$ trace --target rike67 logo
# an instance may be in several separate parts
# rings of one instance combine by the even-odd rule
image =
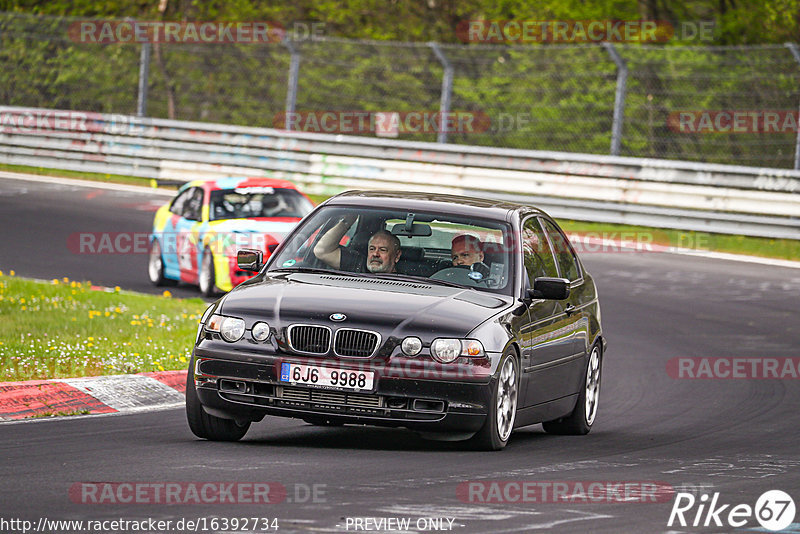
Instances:
[[[765,530],[776,532],[783,530],[793,523],[796,512],[795,504],[791,496],[780,490],[769,490],[762,494],[757,500],[754,507],[747,504],[720,504],[720,492],[716,492],[711,496],[702,493],[698,499],[691,493],[677,492],[667,525],[671,527],[676,524],[685,527],[707,527],[712,526],[721,527],[726,526],[738,528],[745,526],[754,518]]]

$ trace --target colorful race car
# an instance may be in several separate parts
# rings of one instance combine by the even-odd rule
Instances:
[[[175,198],[156,212],[153,225],[148,270],[150,281],[156,285],[173,285],[179,281],[198,285],[203,295],[210,296],[219,291],[227,292],[254,274],[238,269],[236,254],[237,249],[248,247],[264,251],[265,256],[269,256],[289,231],[314,207],[312,202],[290,182],[276,179],[260,178],[222,178],[218,179],[191,181],[180,188]]]

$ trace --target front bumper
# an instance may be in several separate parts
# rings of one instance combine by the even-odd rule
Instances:
[[[487,372],[482,376],[466,375],[456,366],[449,371],[435,373],[414,371],[408,367],[398,373],[399,366],[376,362],[301,358],[290,355],[253,355],[204,349],[201,343],[194,351],[195,386],[199,400],[206,410],[213,415],[242,420],[259,420],[265,415],[301,418],[322,418],[339,422],[408,428],[426,432],[476,432],[484,425],[491,396],[493,379]],[[371,370],[376,374],[373,391],[358,391],[316,387],[279,381],[279,368],[284,361],[357,370]]]

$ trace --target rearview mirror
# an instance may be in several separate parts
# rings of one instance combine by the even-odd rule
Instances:
[[[263,264],[263,254],[260,250],[245,249],[237,251],[237,265],[240,270],[255,272],[259,272]]]
[[[430,226],[426,224],[416,223],[411,224],[409,229],[408,225],[400,223],[393,226],[391,232],[394,235],[413,237],[426,237],[432,235],[432,231]]]
[[[545,277],[537,277],[534,281],[534,288],[528,290],[528,296],[533,299],[563,300],[569,297],[570,291],[570,284],[569,280],[563,278]]]

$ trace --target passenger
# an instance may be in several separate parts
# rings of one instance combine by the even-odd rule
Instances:
[[[399,239],[385,230],[380,230],[370,237],[365,261],[362,251],[354,250],[354,247],[343,248],[339,246],[341,239],[356,220],[357,215],[347,215],[322,236],[314,248],[314,253],[316,257],[334,269],[353,272],[396,273],[396,265],[402,253]]]

